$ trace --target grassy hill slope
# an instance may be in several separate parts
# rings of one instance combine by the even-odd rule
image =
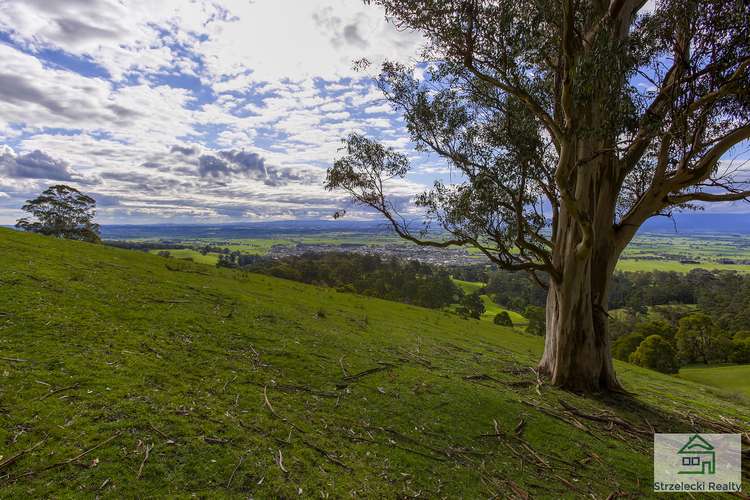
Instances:
[[[708,366],[695,365],[681,369],[679,375],[682,378],[725,389],[742,395],[750,400],[750,364],[746,365]]]
[[[603,399],[578,397],[539,383],[532,369],[542,349],[541,340],[481,321],[463,320],[447,314],[256,275],[250,275],[129,251],[0,230],[0,498],[57,497],[205,496],[210,497],[467,497],[610,497],[622,493],[648,493],[652,476],[650,432],[748,429],[746,400],[728,398],[701,385],[625,365],[617,365],[625,386],[638,396]]]
[[[528,322],[522,315],[514,311],[502,307],[497,304],[487,295],[479,295],[485,307],[485,311],[480,318],[485,321],[493,322],[496,315],[503,311],[507,311],[515,327],[525,327]],[[480,282],[475,282],[453,279],[453,282],[468,294],[476,292],[486,285]]]

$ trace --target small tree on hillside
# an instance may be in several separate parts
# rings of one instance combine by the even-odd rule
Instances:
[[[475,292],[463,296],[460,300],[459,306],[457,309],[458,314],[464,317],[470,317],[475,319],[479,319],[486,309],[479,293]]]
[[[729,361],[733,363],[742,364],[750,364],[750,338],[745,338],[743,339],[733,340],[732,345],[732,351],[729,357]]]
[[[392,62],[384,64],[378,83],[387,100],[402,113],[416,148],[439,155],[457,174],[454,185],[437,181],[433,189],[416,197],[416,204],[425,210],[426,228],[409,222],[398,210],[400,204],[387,196],[387,181],[405,177],[410,169],[410,157],[355,133],[345,140],[345,152],[328,172],[327,188],[345,190],[358,202],[379,211],[402,238],[428,246],[472,245],[501,268],[549,276],[545,349],[539,367],[556,385],[576,390],[619,390],[612,363],[608,330],[608,291],[617,260],[645,220],[695,203],[746,199],[750,194],[741,176],[735,176],[731,162],[719,162],[726,153],[750,137],[750,106],[748,76],[750,65],[750,30],[748,2],[726,0],[638,0],[374,0],[398,27],[424,33],[427,43],[422,60],[430,61],[426,72]],[[437,226],[448,236],[444,238],[425,230]]]
[[[507,311],[502,311],[496,315],[493,320],[494,324],[498,325],[503,326],[513,327],[513,323],[511,317]]]
[[[613,357],[622,361],[629,361],[630,356],[640,345],[646,337],[642,334],[638,332],[634,332],[623,336],[614,341],[612,348]]]
[[[629,361],[634,364],[655,370],[665,373],[676,373],[679,367],[676,359],[674,350],[670,343],[659,335],[652,335],[645,339],[634,352],[630,356]]]
[[[706,363],[725,360],[731,347],[729,338],[716,326],[710,316],[703,313],[695,313],[682,318],[679,322],[679,327],[675,339],[679,356],[685,363],[700,362]]]
[[[673,339],[676,333],[676,329],[666,321],[659,319],[655,320],[651,320],[636,324],[636,325],[633,331],[641,335],[646,338],[652,335],[658,335],[667,340]]]
[[[94,222],[96,203],[94,199],[69,186],[63,185],[55,185],[42,192],[36,199],[28,200],[22,209],[30,213],[34,220],[24,218],[17,220],[16,227],[23,230],[63,238],[98,243],[100,242],[100,226]]]
[[[545,309],[538,306],[530,305],[525,308],[523,315],[527,319],[528,323],[525,331],[530,334],[540,336],[544,336],[546,332],[546,324]]]

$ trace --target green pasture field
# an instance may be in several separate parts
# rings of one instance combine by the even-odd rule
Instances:
[[[579,498],[652,497],[652,432],[718,431],[728,426],[747,433],[747,403],[721,391],[707,392],[701,384],[616,362],[627,395],[581,395],[562,391],[537,378],[533,370],[542,351],[543,339],[481,321],[461,319],[451,314],[140,252],[0,230],[0,498],[474,498]]]

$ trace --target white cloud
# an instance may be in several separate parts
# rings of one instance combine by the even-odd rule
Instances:
[[[390,104],[384,103],[383,104],[368,106],[363,111],[368,114],[391,113],[393,113],[393,108]]]
[[[206,22],[211,19],[221,19],[223,10],[210,1],[187,2],[180,0],[129,0],[125,2],[114,0],[4,0],[0,12],[0,29],[9,33],[12,39],[33,51],[48,48],[61,50],[71,54],[87,57],[106,69],[116,81],[134,71],[152,72],[178,64],[187,68],[192,66],[191,62],[172,50],[169,42],[188,46],[195,42],[195,35],[201,32]],[[164,37],[164,32],[171,36]]]
[[[361,3],[350,0],[306,0],[302,2],[271,0],[259,0],[255,2],[236,2],[229,5],[232,21],[211,23],[207,26],[208,40],[196,45],[195,49],[204,59],[211,74],[217,80],[223,76],[245,75],[245,70],[252,70],[251,76],[256,81],[276,82],[285,79],[297,81],[315,77],[331,80],[356,75],[352,68],[352,61],[366,56],[376,63],[386,58],[407,61],[414,57],[422,39],[417,34],[397,30],[386,22],[383,12],[377,7],[364,7]]]
[[[160,0],[0,0],[0,29],[13,43],[0,45],[0,144],[0,155],[7,155],[0,176],[4,211],[43,189],[50,178],[64,179],[94,194],[104,203],[99,213],[103,220],[142,221],[157,218],[223,220],[240,217],[267,218],[324,215],[342,206],[344,195],[324,192],[322,184],[325,169],[338,154],[341,138],[351,132],[381,133],[396,142],[402,125],[388,114],[374,119],[366,114],[388,112],[382,106],[382,96],[366,76],[352,71],[352,61],[365,56],[377,63],[386,57],[408,62],[415,54],[421,38],[388,25],[381,9],[348,0],[306,0],[297,2],[262,0],[251,2]],[[200,156],[221,157],[221,151],[245,151],[263,158],[264,175],[234,166],[213,165],[216,175],[200,175]],[[403,195],[420,187],[403,180],[392,187]]]

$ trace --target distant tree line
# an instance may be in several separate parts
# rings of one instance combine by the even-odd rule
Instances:
[[[245,268],[249,266],[257,265],[263,262],[273,262],[272,260],[256,255],[242,253],[236,250],[232,252],[230,249],[226,248],[216,251],[216,247],[206,247],[200,250],[203,255],[205,255],[211,251],[213,251],[220,254],[217,263],[217,267],[236,268]]]
[[[351,292],[431,308],[439,308],[459,303],[463,314],[477,318],[485,309],[479,297],[465,296],[462,290],[455,285],[447,271],[418,261],[403,261],[395,258],[385,259],[372,255],[328,252],[324,253],[309,253],[277,259],[271,259],[234,253],[227,256],[221,256],[218,265],[222,267],[239,267],[247,271],[265,274],[280,278],[336,288],[340,291]]]
[[[104,242],[107,246],[111,246],[124,249],[144,251],[147,252],[153,250],[165,250],[188,249],[192,248],[190,245],[165,242],[151,242],[122,240],[105,240]]]
[[[680,366],[696,363],[710,364],[721,363],[734,363],[743,364],[750,363],[750,331],[742,330],[732,333],[718,326],[711,316],[702,312],[694,312],[683,315],[676,323],[658,317],[635,323],[632,331],[616,339],[613,344],[613,356],[618,359],[668,373],[675,373]]]
[[[615,358],[666,372],[675,372],[680,366],[693,363],[750,363],[750,275],[729,271],[713,271],[696,269],[686,273],[657,271],[645,272],[619,272],[614,275],[609,293],[610,316],[610,334],[613,339],[613,354]],[[480,291],[489,295],[499,306],[522,313],[529,320],[528,333],[544,334],[544,306],[547,295],[526,274],[494,270],[485,266],[450,269],[454,276],[469,281],[483,281],[488,284]]]

